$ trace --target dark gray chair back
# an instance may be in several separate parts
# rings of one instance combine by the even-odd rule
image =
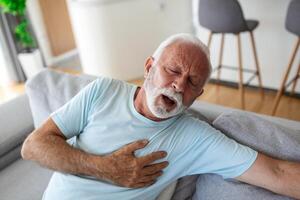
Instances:
[[[199,5],[199,19],[200,25],[214,32],[219,33],[237,33],[248,30],[248,28],[245,20],[243,14],[240,4],[235,0],[200,0]]]
[[[288,9],[285,23],[286,29],[292,33],[296,34],[296,35],[300,36],[300,0],[292,0],[289,5]]]

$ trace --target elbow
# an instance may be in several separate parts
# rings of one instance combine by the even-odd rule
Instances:
[[[34,138],[33,139],[32,134],[30,134],[25,140],[22,145],[21,152],[21,157],[25,160],[32,160],[33,156],[34,140],[33,142]]]

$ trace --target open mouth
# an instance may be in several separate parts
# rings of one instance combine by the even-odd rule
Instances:
[[[162,98],[164,102],[167,106],[172,107],[176,105],[176,101],[167,96],[162,94]]]

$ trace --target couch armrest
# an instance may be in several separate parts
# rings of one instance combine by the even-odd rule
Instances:
[[[0,105],[0,125],[1,129],[0,134],[0,169],[6,166],[12,162],[16,159],[20,157],[20,148],[18,148],[23,142],[29,133],[33,131],[33,121],[27,96],[25,93],[15,98]],[[17,147],[18,151],[15,151]],[[9,156],[9,159],[6,157]]]

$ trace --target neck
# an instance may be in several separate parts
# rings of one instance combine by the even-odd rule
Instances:
[[[134,106],[137,111],[138,112],[145,117],[151,120],[156,121],[162,121],[165,119],[158,118],[153,115],[149,109],[147,104],[146,95],[145,91],[143,87],[141,89],[140,87],[136,90],[134,98]]]

